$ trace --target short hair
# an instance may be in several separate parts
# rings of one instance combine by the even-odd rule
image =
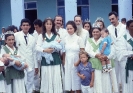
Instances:
[[[23,23],[29,23],[27,24],[31,25],[31,23],[29,19],[25,18],[21,20],[20,26],[22,26]]]
[[[40,19],[36,19],[33,23],[35,25],[39,25],[37,26],[42,27],[42,21]]]
[[[85,54],[89,59],[89,57],[88,53],[84,50],[82,50],[79,52],[79,56],[83,54]]]
[[[126,22],[126,18],[122,18],[121,21],[121,22],[124,21]]]
[[[109,30],[105,28],[101,30],[109,34]]]
[[[82,19],[81,15],[75,15],[74,18],[74,22],[76,17],[80,17],[81,19],[82,21]]]
[[[132,22],[133,24],[133,20],[128,20],[126,23],[126,27],[129,27]]]
[[[101,28],[99,27],[93,27],[92,29],[92,33],[94,29],[99,29],[97,30],[101,31]]]
[[[66,27],[68,25],[72,25],[73,29],[74,27],[74,32],[76,32],[77,28],[77,27],[74,21],[69,21],[66,23]]]
[[[117,12],[113,11],[109,13],[108,16],[115,15],[117,18],[118,16]]]

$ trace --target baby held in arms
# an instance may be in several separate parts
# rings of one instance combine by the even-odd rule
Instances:
[[[21,59],[20,56],[7,54],[3,54],[3,57],[6,57],[8,60],[8,62],[12,62],[15,64],[11,65],[16,69],[19,70],[23,70],[27,68],[28,68],[28,64]],[[19,61],[20,62],[20,66],[18,66],[14,63],[15,61]]]

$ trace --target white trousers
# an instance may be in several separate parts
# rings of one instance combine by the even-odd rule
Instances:
[[[118,87],[119,89],[119,85],[121,82],[122,86],[122,92],[124,87],[124,86],[126,78],[125,80],[125,72],[126,74],[125,70],[126,62],[124,61],[118,62],[120,61],[115,61],[115,68],[117,80]]]
[[[34,77],[34,70],[29,71],[29,72],[25,70],[25,84],[27,93],[32,93],[33,91]]]
[[[81,85],[81,87],[82,93],[93,93],[93,86],[91,89],[90,86],[85,86]]]

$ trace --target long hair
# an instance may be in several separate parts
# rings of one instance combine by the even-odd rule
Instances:
[[[43,27],[42,37],[44,38],[45,36],[46,31],[47,33],[45,25],[47,23],[45,22],[51,21],[52,25],[52,27],[51,32],[55,35],[57,35],[56,28],[55,30],[55,25],[53,19],[49,18],[46,18],[43,22],[42,28]]]

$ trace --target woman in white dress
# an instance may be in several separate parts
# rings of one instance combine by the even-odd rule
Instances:
[[[127,30],[128,30],[126,34],[117,40],[116,47],[116,53],[119,55],[118,60],[120,62],[120,66],[121,76],[123,80],[122,79],[123,92],[121,93],[133,93],[133,20],[129,20],[129,22],[128,20],[126,24]]]
[[[18,66],[22,65],[21,64],[20,62],[16,61],[14,62],[10,62],[10,64],[6,67],[5,74],[5,78],[7,86],[7,90],[6,88],[7,92],[5,93],[26,93],[24,81],[24,71],[17,70],[11,65],[15,65],[14,64]],[[14,45],[15,39],[14,35],[12,34],[6,34],[5,37],[5,41],[6,45],[1,49],[1,56],[0,56],[1,58],[3,54],[8,54],[17,55],[17,50]]]
[[[102,73],[102,66],[100,60],[101,59],[107,59],[107,57],[106,56],[102,56],[100,53],[99,49],[99,45],[101,41],[101,31],[100,33],[101,29],[98,27],[93,27],[92,30],[92,34],[93,38],[88,39],[88,41],[85,48],[86,51],[89,55],[91,57],[89,61],[92,63],[92,68],[96,69],[95,70],[94,75],[95,76],[94,81],[94,93],[117,93],[118,91],[117,85],[116,76],[114,68],[114,64],[112,61],[112,67],[113,67],[111,72],[109,73]],[[112,50],[110,55],[108,56],[108,60],[109,59],[113,57],[113,50]]]
[[[60,39],[59,35],[56,32],[54,23],[52,19],[50,18],[48,18],[44,20],[43,25],[43,30],[42,35],[41,33],[38,37],[37,44],[36,48],[37,46],[37,51],[41,53],[45,52],[46,53],[51,53],[53,57],[53,61],[50,61],[50,63],[47,63],[45,57],[40,57],[42,58],[41,63],[41,87],[40,92],[43,93],[63,93],[62,85],[61,74],[61,59],[58,51],[54,51],[54,49],[50,48],[50,47],[46,49],[43,49],[42,46],[43,43],[48,43],[54,41],[59,41]]]
[[[77,36],[75,33],[77,29],[76,24],[75,25],[74,21],[68,21],[66,25],[67,31],[69,35],[67,36],[66,37],[64,43],[65,49],[64,58],[65,62],[64,60],[65,74],[65,90],[67,91],[71,91],[71,93],[75,93],[73,92],[76,91],[76,93],[80,93],[81,88],[80,79],[77,74],[77,69],[74,65],[74,63],[78,61],[79,59],[79,52],[80,50],[84,50],[84,43],[81,37]]]

